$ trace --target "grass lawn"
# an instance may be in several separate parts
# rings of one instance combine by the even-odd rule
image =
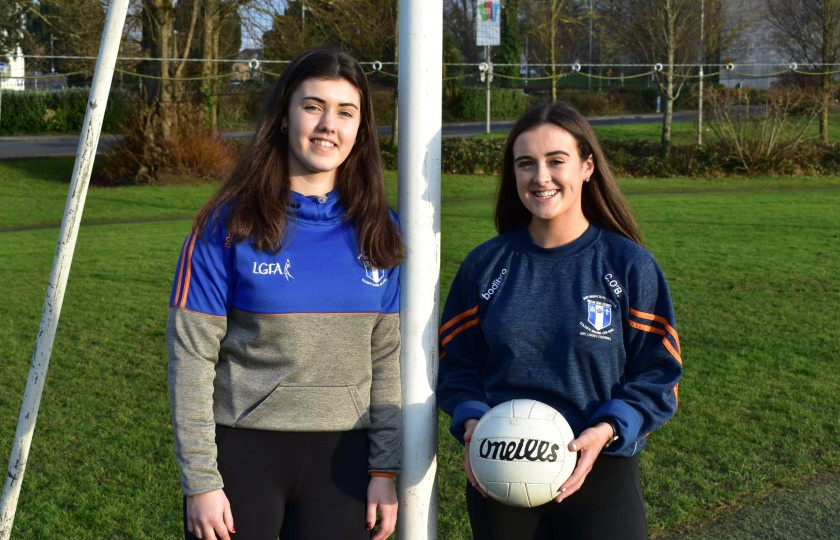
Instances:
[[[625,140],[640,140],[657,142],[661,140],[662,130],[661,120],[647,123],[608,125],[596,125],[592,127],[600,139]],[[676,145],[686,145],[695,144],[697,139],[697,123],[693,120],[685,120],[672,122],[672,143]],[[835,111],[830,115],[829,132],[829,140],[833,143],[840,143],[840,112]],[[713,141],[713,135],[708,125],[711,120],[710,112],[706,112],[704,118],[704,141]],[[490,138],[506,138],[507,133],[498,132],[487,134],[480,134],[475,137],[483,139]],[[808,130],[808,136],[816,140],[818,136],[818,118]]]
[[[678,415],[652,438],[642,457],[643,481],[652,535],[677,536],[729,511],[840,472],[840,376],[835,365],[840,354],[840,331],[834,317],[840,294],[838,245],[840,230],[840,178],[727,178],[723,179],[631,179],[621,183],[650,247],[668,277],[675,305],[685,365]],[[206,185],[91,189],[88,197],[14,527],[14,538],[174,538],[180,535],[181,504],[167,403],[164,328],[171,283],[180,246],[196,210],[214,189]],[[71,159],[0,161],[0,330],[7,354],[0,366],[0,457],[10,453],[52,263],[72,165]],[[493,178],[446,175],[443,181],[441,291],[444,296],[460,262],[469,250],[492,235]],[[439,539],[469,538],[462,496],[461,450],[447,432],[448,418],[441,414],[439,466]],[[395,174],[387,175],[394,194]]]

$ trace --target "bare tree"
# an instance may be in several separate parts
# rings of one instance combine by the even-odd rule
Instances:
[[[661,144],[664,152],[668,153],[671,143],[671,131],[674,105],[688,79],[692,76],[698,53],[699,3],[693,0],[608,0],[604,4],[611,31],[638,60],[656,67],[656,79],[664,104]]]
[[[321,45],[334,45],[339,46],[362,61],[389,61],[394,58],[396,48],[397,0],[289,0],[283,13],[272,13],[273,25],[271,30],[264,35],[264,50],[267,57],[287,59],[308,48]]]
[[[0,3],[0,55],[14,51],[23,39],[23,20],[24,8],[20,3],[13,1]]]
[[[580,54],[581,37],[586,14],[579,2],[572,0],[550,0],[546,1],[522,0],[523,35],[528,38],[528,57],[538,63],[544,63],[549,65],[548,69],[551,80],[551,89],[552,101],[557,101],[558,64],[574,62]]]
[[[444,0],[444,29],[452,38],[465,59],[470,62],[478,62],[480,58],[479,49],[476,43],[476,0]]]
[[[207,124],[214,132],[217,128],[218,104],[215,96],[219,87],[219,66],[218,59],[234,57],[238,54],[241,43],[241,22],[238,9],[247,4],[249,0],[192,0],[186,3],[182,0],[178,7],[183,9],[193,2],[201,6],[196,30],[197,36],[195,52],[190,55],[202,59],[199,70],[195,70],[197,75],[201,75],[200,93],[202,97]],[[223,32],[226,37],[223,44],[220,38]]]
[[[791,2],[787,0],[767,0],[769,19],[773,27],[776,42],[795,59],[802,59],[811,66],[804,65],[799,68],[812,72],[816,78],[820,91],[821,106],[819,126],[820,139],[824,143],[828,143],[829,133],[829,115],[831,107],[835,76],[840,55],[840,0],[802,0],[798,2]]]
[[[105,6],[101,0],[41,0],[37,2],[29,2],[26,11],[28,35],[24,45],[26,53],[54,57],[48,60],[40,59],[34,65],[42,71],[55,70],[67,74],[69,78],[81,82],[92,76],[95,63],[91,58],[97,57],[105,15]],[[68,57],[89,57],[87,58],[66,58]]]

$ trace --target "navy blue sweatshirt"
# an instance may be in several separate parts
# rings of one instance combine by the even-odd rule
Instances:
[[[452,417],[451,433],[463,443],[464,421],[480,417],[493,406],[511,399],[530,398],[549,404],[565,416],[576,436],[602,420],[613,420],[620,439],[603,452],[608,455],[631,456],[643,449],[647,434],[663,425],[674,414],[677,404],[677,384],[683,370],[670,295],[662,272],[650,252],[628,239],[592,224],[582,236],[570,244],[546,250],[533,243],[525,227],[509,231],[477,247],[463,262],[454,280],[444,310],[440,332],[441,348],[437,397],[439,406]]]

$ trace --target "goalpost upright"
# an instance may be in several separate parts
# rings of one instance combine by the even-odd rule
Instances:
[[[0,540],[7,540],[10,536],[37,416],[74,251],[88,187],[110,89],[128,7],[129,0],[112,0],[108,9],[77,153],[44,306],[10,459],[0,509]]]
[[[398,81],[399,111],[398,183],[400,227],[407,249],[407,256],[401,268],[401,307],[403,406],[404,423],[402,473],[399,478],[400,517],[396,526],[400,540],[422,540],[436,538],[437,512],[436,480],[437,466],[437,418],[434,391],[437,376],[439,308],[441,160],[442,2],[417,0],[399,0],[399,54]]]

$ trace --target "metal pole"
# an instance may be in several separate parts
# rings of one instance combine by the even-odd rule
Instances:
[[[3,78],[7,65],[6,63],[0,61],[0,126],[1,128],[2,112],[2,103],[3,89],[4,91],[3,84]]]
[[[302,4],[301,11],[302,31],[303,32],[305,32],[305,16],[307,9],[307,7],[305,1]]]
[[[53,35],[51,31],[50,35],[51,53],[51,74],[55,74],[54,61],[54,42],[56,38]]]
[[[697,142],[697,146],[702,146],[703,103],[703,95],[704,71],[703,66],[705,58],[704,43],[704,0],[701,0],[700,9],[700,47],[698,96],[698,119]]]
[[[419,0],[399,0],[399,137],[398,166],[400,227],[408,252],[401,268],[401,305],[403,416],[403,447],[402,472],[398,479],[400,514],[397,525],[397,537],[402,540],[436,539],[437,509],[436,483],[437,461],[437,419],[434,389],[437,376],[438,345],[440,250],[441,124],[442,36],[442,3]]]
[[[489,46],[485,46],[485,58],[487,69],[485,80],[486,80],[486,134],[491,132],[490,124],[491,114],[491,86],[493,69],[491,60],[490,59]]]
[[[74,250],[91,171],[93,164],[118,52],[129,0],[112,0],[106,18],[91,90],[81,135],[54,261],[39,329],[8,469],[0,511],[0,539],[6,540],[10,537],[15,513],[48,367],[50,357]]]
[[[592,84],[592,52],[593,42],[592,44],[593,36],[593,9],[592,0],[589,0],[589,42],[588,44],[589,48],[588,52],[589,66],[588,88],[591,92]]]

